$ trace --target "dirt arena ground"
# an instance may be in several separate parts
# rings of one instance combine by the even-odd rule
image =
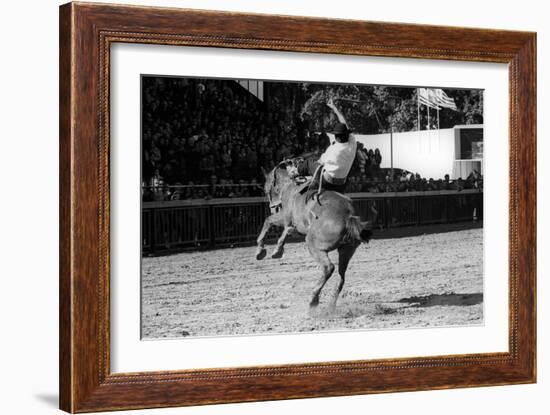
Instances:
[[[233,335],[351,329],[413,328],[433,326],[474,325],[483,324],[483,261],[482,240],[483,228],[460,231],[391,239],[374,240],[358,249],[350,264],[346,277],[346,282],[334,312],[328,306],[339,278],[336,271],[323,290],[319,306],[315,312],[310,312],[308,304],[312,293],[312,288],[321,274],[302,243],[288,243],[283,258],[258,261],[254,258],[255,247],[243,247],[202,252],[184,253],[161,257],[142,258],[142,338],[171,338],[189,336]],[[332,262],[337,263],[337,253],[331,253]]]

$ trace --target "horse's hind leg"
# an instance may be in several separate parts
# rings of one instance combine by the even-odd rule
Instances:
[[[282,257],[284,252],[284,244],[286,239],[288,235],[294,228],[291,226],[285,226],[285,227],[279,239],[278,240],[276,247],[273,253],[272,254],[272,258],[273,258],[277,259]]]
[[[327,252],[317,249],[311,240],[306,240],[309,251],[314,258],[320,265],[322,274],[315,287],[313,291],[313,295],[310,303],[310,307],[316,307],[319,302],[319,296],[322,289],[326,283],[333,273],[335,267],[330,260]]]
[[[257,240],[256,259],[260,260],[266,257],[266,250],[264,246],[264,240],[267,233],[272,226],[277,224],[281,221],[281,217],[277,212],[275,214],[268,216],[265,220]]]
[[[343,288],[345,281],[345,274],[350,261],[356,250],[358,246],[357,244],[350,244],[346,245],[343,245],[338,248],[339,259],[338,264],[338,271],[340,278],[331,306],[332,309],[334,309],[339,296]]]

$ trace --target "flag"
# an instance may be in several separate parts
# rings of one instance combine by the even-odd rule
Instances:
[[[438,110],[442,108],[448,108],[453,110],[457,110],[456,106],[453,99],[451,98],[441,89],[419,88],[418,91],[418,98],[419,104],[425,105],[431,108]]]
[[[435,95],[431,89],[423,88],[419,88],[418,91],[418,96],[419,104],[428,106],[428,107],[439,110],[440,109],[438,105],[437,104],[437,100],[435,96]]]
[[[453,99],[448,96],[442,89],[435,89],[434,92],[439,106],[444,108],[448,108],[456,111],[457,109],[456,105]]]

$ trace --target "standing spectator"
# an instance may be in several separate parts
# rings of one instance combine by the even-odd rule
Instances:
[[[155,169],[154,173],[151,179],[150,178],[150,183],[149,185],[151,190],[153,194],[153,199],[156,200],[162,200],[164,196],[163,195],[164,180],[160,173],[159,169]]]
[[[258,173],[258,159],[257,154],[254,143],[253,145],[249,146],[247,146],[246,151],[246,157],[247,171],[247,177],[255,177]]]
[[[222,146],[222,152],[220,160],[221,160],[221,165],[219,171],[220,176],[224,179],[228,179],[230,177],[230,173],[232,164],[232,160],[231,153],[227,145]]]
[[[382,156],[379,149],[377,147],[374,152],[374,158],[376,171],[379,171],[382,160]]]
[[[214,160],[214,156],[212,155],[206,155],[201,158],[201,159],[199,163],[200,177],[203,178],[208,178],[213,175],[215,171]]]
[[[449,174],[445,174],[443,183],[442,184],[442,189],[445,190],[451,190],[452,183],[451,183]]]

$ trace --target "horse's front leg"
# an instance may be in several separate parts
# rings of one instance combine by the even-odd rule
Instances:
[[[266,254],[266,250],[264,244],[264,240],[267,233],[271,227],[278,224],[282,224],[282,217],[278,212],[267,217],[265,220],[259,235],[257,239],[257,243],[256,258],[258,260],[265,258]]]
[[[290,225],[285,225],[284,229],[278,241],[275,249],[271,256],[273,258],[277,259],[282,257],[284,252],[284,244],[287,237],[290,232],[294,230],[294,227]]]

